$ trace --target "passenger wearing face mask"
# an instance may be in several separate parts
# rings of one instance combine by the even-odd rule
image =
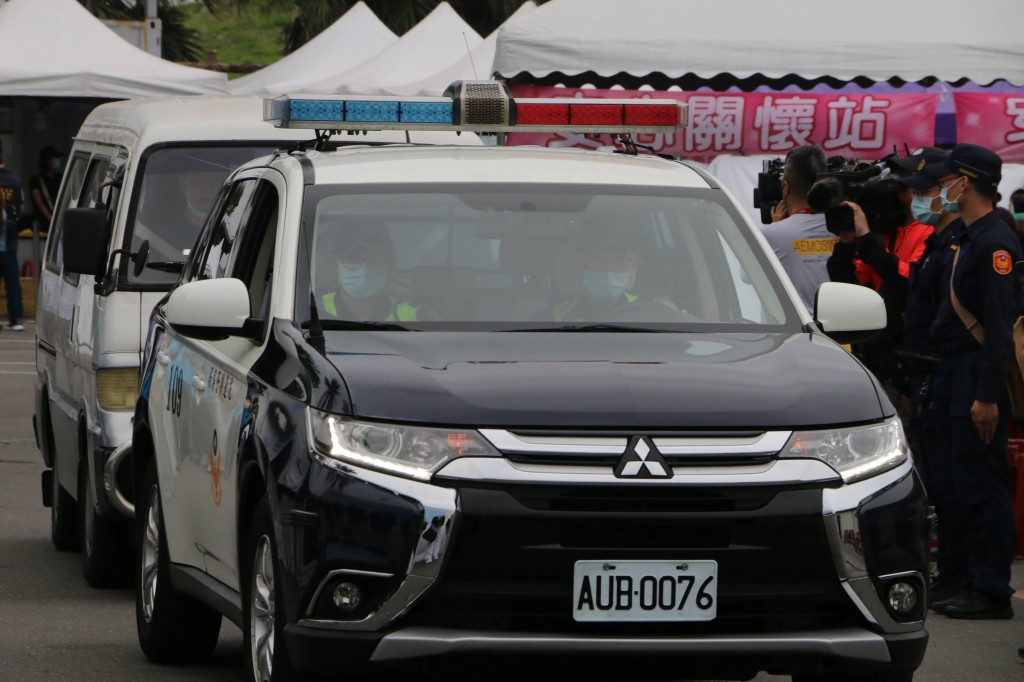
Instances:
[[[395,268],[394,248],[386,226],[373,219],[361,217],[348,217],[326,229],[318,244],[318,260],[331,276],[334,289],[321,297],[322,309],[333,318],[357,321],[379,321],[390,322],[415,321],[422,318],[419,307],[390,294],[389,287]]]
[[[581,289],[575,300],[554,306],[545,317],[554,321],[600,321],[612,309],[638,301],[638,297],[630,292],[635,283],[637,262],[636,256],[628,246],[618,241],[608,241],[600,237],[584,236],[580,249]]]

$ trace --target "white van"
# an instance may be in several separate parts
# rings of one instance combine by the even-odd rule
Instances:
[[[132,415],[139,386],[139,364],[152,307],[173,285],[221,185],[231,171],[251,159],[313,139],[313,130],[281,130],[263,122],[261,98],[224,96],[132,100],[101,105],[90,114],[74,139],[41,266],[37,310],[37,372],[34,429],[46,468],[42,476],[43,503],[51,508],[51,532],[54,545],[61,550],[82,549],[84,577],[94,586],[130,583],[130,554],[127,518],[133,514],[132,505],[114,492],[119,463],[130,446]],[[408,139],[403,131],[354,139],[357,144]],[[81,240],[87,225],[103,224],[106,241]],[[477,136],[464,136],[462,143],[479,144]]]

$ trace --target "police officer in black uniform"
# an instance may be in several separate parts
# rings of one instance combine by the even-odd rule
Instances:
[[[940,358],[933,386],[934,415],[937,429],[935,459],[945,509],[939,521],[939,542],[948,557],[941,578],[958,588],[954,597],[932,603],[932,609],[955,619],[1012,619],[1010,576],[1015,544],[1013,505],[1007,454],[1007,426],[1011,411],[1005,382],[1013,349],[1012,328],[1021,308],[1014,265],[1021,257],[1018,238],[991,207],[1001,175],[1002,160],[994,152],[978,145],[959,144],[946,159],[929,169],[941,183],[940,201],[947,210],[959,213],[964,226],[949,248],[954,254],[949,277],[942,282],[937,315],[930,331]]]

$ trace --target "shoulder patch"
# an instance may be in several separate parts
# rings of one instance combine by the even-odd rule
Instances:
[[[996,272],[1001,275],[1008,275],[1013,269],[1013,260],[1011,254],[1005,250],[998,250],[993,253],[993,267]]]

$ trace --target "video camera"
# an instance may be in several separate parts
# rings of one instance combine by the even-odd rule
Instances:
[[[840,156],[828,157],[825,171],[818,174],[817,179],[808,196],[808,202],[814,211],[825,214],[827,229],[834,234],[854,229],[852,209],[842,205],[842,201],[851,201],[861,206],[873,231],[888,232],[903,224],[906,211],[899,198],[901,188],[895,177],[883,176],[884,171],[897,168],[892,162],[899,155],[895,151],[877,162],[866,162]],[[764,161],[762,172],[758,174],[758,185],[754,190],[754,207],[760,209],[762,224],[771,224],[771,210],[782,198],[782,181],[785,163],[784,159],[778,158]]]
[[[782,200],[782,183],[785,161],[780,158],[763,161],[763,171],[758,174],[758,185],[754,188],[753,199],[753,206],[760,209],[762,225],[772,223],[771,209]]]

